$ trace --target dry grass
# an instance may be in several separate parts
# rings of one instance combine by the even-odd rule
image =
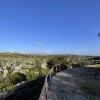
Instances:
[[[100,64],[95,64],[97,65],[89,65],[88,67],[100,68]]]

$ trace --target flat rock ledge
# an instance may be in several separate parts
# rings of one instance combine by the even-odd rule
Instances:
[[[51,81],[49,82],[48,95],[48,100],[100,100],[100,69],[98,68],[91,68],[87,67],[83,67],[81,68],[77,68],[69,69],[62,71],[58,73],[54,76],[53,76]],[[44,98],[43,100],[45,100]]]

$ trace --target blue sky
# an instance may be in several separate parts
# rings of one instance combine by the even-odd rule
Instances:
[[[66,53],[71,54],[69,53],[75,54],[96,55],[100,55],[100,38],[96,35],[100,30],[100,0],[0,0],[0,51],[3,52],[9,51],[12,52],[17,51],[25,53],[32,53],[30,52],[39,53]]]

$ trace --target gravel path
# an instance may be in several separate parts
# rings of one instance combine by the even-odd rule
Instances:
[[[53,77],[51,82],[49,83],[48,94],[49,99],[47,100],[100,100],[100,69],[90,68],[85,67],[83,68],[78,68],[68,69],[58,73],[54,76]]]

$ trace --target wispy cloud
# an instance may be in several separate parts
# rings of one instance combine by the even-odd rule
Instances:
[[[69,50],[58,51],[59,53],[66,54],[73,54],[81,52],[78,50],[73,50],[67,49]]]
[[[40,46],[45,46],[45,44],[44,43],[38,42],[37,45]]]
[[[31,53],[40,54],[49,54],[53,52],[48,50],[46,51],[34,51]]]

